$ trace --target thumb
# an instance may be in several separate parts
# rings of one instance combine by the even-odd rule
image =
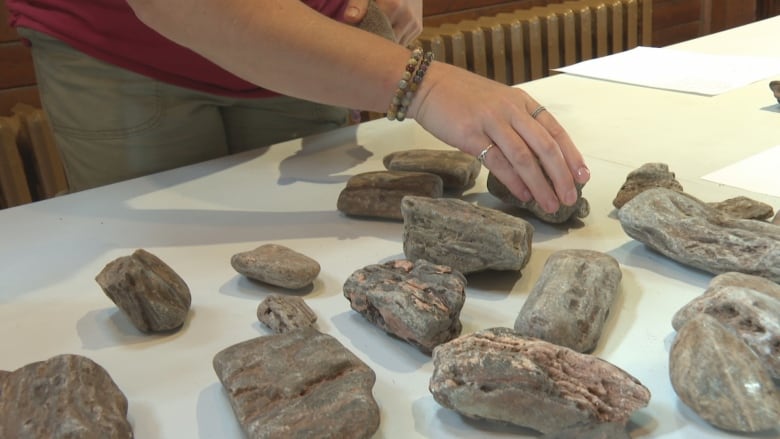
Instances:
[[[366,13],[368,5],[369,0],[348,0],[343,17],[344,23],[355,25],[360,23],[363,19]]]

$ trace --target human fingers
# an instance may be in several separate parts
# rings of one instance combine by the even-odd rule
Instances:
[[[565,160],[576,182],[584,185],[590,178],[590,172],[581,153],[577,148],[567,132],[550,111],[542,106],[538,106],[530,113],[538,112],[535,118],[552,136],[558,144]]]
[[[412,42],[419,35],[422,30],[422,4],[421,0],[375,0],[377,5],[389,20],[391,24],[398,43],[405,46]]]
[[[347,5],[344,12],[343,17],[344,22],[348,24],[355,25],[359,24],[362,21],[366,14],[368,7],[369,0],[347,0]]]
[[[532,201],[533,196],[521,177],[517,174],[512,166],[495,143],[491,141],[477,156],[480,162],[493,174],[519,199],[524,202]]]

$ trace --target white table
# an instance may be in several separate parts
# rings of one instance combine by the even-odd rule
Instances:
[[[256,319],[255,308],[264,297],[279,290],[245,280],[230,267],[230,256],[265,243],[280,243],[319,260],[323,270],[305,298],[318,314],[320,330],[334,336],[378,373],[374,392],[383,416],[377,438],[435,438],[536,437],[533,431],[468,420],[436,404],[427,388],[432,369],[431,358],[374,327],[350,309],[341,285],[355,269],[403,256],[400,223],[346,218],[335,209],[337,196],[351,174],[382,169],[381,158],[389,152],[409,148],[447,148],[412,122],[394,123],[380,120],[315,137],[278,144],[269,149],[226,158],[0,212],[0,370],[9,370],[62,353],[84,354],[106,368],[130,401],[129,416],[137,438],[239,438],[243,436],[211,365],[214,353],[237,342],[269,333]],[[559,75],[522,85],[562,121],[586,156],[594,177],[584,190],[593,210],[580,227],[555,227],[531,220],[536,228],[532,258],[521,276],[513,272],[470,275],[462,316],[463,334],[494,326],[510,327],[551,252],[582,247],[608,253],[619,261],[624,274],[619,295],[595,354],[621,367],[641,380],[653,393],[649,406],[635,413],[630,426],[633,437],[672,438],[717,438],[733,436],[708,426],[677,400],[668,379],[668,351],[674,335],[670,320],[674,312],[704,290],[712,275],[672,262],[629,238],[621,229],[611,202],[628,172],[647,162],[667,162],[688,192],[710,202],[742,194],[780,207],[780,199],[700,180],[700,176],[780,143],[780,114],[775,113],[767,80],[712,98]],[[93,277],[110,261],[137,248],[145,248],[167,262],[189,284],[193,297],[192,311],[184,327],[174,335],[152,336],[139,334],[102,292]],[[685,43],[678,47],[710,53],[745,53],[777,56],[780,17]],[[486,171],[464,198],[481,205],[499,206],[485,189]]]

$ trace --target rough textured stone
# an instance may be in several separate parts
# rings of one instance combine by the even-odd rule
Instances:
[[[740,287],[755,290],[771,296],[780,301],[780,284],[771,281],[765,278],[759,276],[755,276],[737,272],[728,272],[716,276],[709,282],[708,289],[730,286]]]
[[[359,174],[352,177],[348,180],[345,188],[341,191],[337,203],[338,210],[348,215],[394,219],[402,219],[401,210],[401,201],[404,196],[411,195],[436,198],[442,197],[443,191],[443,183],[441,177],[431,173],[394,171],[377,171]]]
[[[439,346],[433,352],[434,371],[428,387],[438,403],[467,417],[505,422],[534,429],[549,434],[594,424],[608,423],[625,425],[634,411],[647,405],[651,393],[629,374],[604,360],[541,340],[525,337],[507,328],[493,328],[466,335]]]
[[[105,369],[88,358],[76,355],[59,355],[44,361],[31,363],[8,374],[0,382],[0,438],[19,439],[61,439],[80,438],[84,439],[133,438],[132,428],[127,419],[128,403],[126,398]]]
[[[284,246],[275,244],[265,244],[253,250],[232,255],[231,265],[237,272],[249,278],[280,287],[291,289],[298,289],[310,285],[320,272],[320,266],[317,261],[309,257]]]
[[[167,331],[179,328],[183,325],[191,305],[191,295],[187,284],[174,270],[156,256],[142,249],[138,249],[132,255],[118,258],[106,265],[102,271],[96,276],[96,280],[108,297],[125,313],[136,328],[143,332],[156,332]]]
[[[780,225],[780,210],[778,210],[778,211],[775,215],[775,216],[772,221],[775,225],[776,224]]]
[[[259,321],[263,323],[276,333],[284,333],[296,329],[313,326],[317,319],[315,312],[306,304],[303,298],[295,296],[273,295],[268,295],[259,305],[257,309],[257,316]]]
[[[712,203],[706,203],[710,206],[724,213],[733,217],[745,219],[764,220],[771,218],[774,212],[772,206],[765,203],[742,196],[731,198],[720,202]]]
[[[395,152],[383,157],[383,164],[390,171],[411,171],[432,173],[442,178],[444,189],[465,190],[473,185],[481,169],[481,165],[475,157],[458,150],[435,150],[418,149]]]
[[[303,328],[283,334],[255,338],[232,346],[220,352],[214,357],[213,366],[227,393],[235,415],[250,439],[278,437],[303,438],[371,438],[379,426],[379,409],[372,394],[376,374],[337,340],[312,328]]]
[[[534,200],[525,202],[515,197],[503,183],[492,173],[489,173],[487,181],[487,188],[490,193],[503,202],[518,208],[529,212],[544,222],[556,224],[562,223],[574,218],[584,218],[588,216],[590,212],[590,207],[587,199],[582,197],[582,189],[583,185],[579,184],[576,185],[578,197],[577,201],[574,205],[570,206],[561,205],[559,209],[553,213],[548,213]]]
[[[769,85],[773,93],[775,98],[777,99],[778,103],[780,103],[780,81],[774,80],[776,81],[771,81]]]
[[[430,353],[433,348],[458,336],[462,328],[459,316],[465,300],[465,292],[466,280],[464,276],[448,267],[421,260],[414,262],[407,260],[395,260],[383,264],[371,265],[356,271],[348,278],[343,287],[344,295],[350,302],[352,309],[360,313],[369,321],[388,333],[408,342],[426,353]]]
[[[625,425],[610,423],[603,423],[599,424],[589,424],[579,427],[572,427],[565,430],[544,435],[541,439],[631,439]]]
[[[678,332],[670,352],[670,377],[674,390],[683,402],[706,421],[722,429],[741,432],[755,432],[771,430],[780,426],[780,397],[774,383],[756,355],[740,338],[709,315],[701,313],[695,315]]]
[[[683,186],[677,181],[674,173],[670,172],[667,164],[659,163],[646,163],[639,168],[629,173],[624,183],[613,201],[613,205],[619,209],[626,203],[642,192],[648,189],[653,188],[661,187],[681,192],[683,192]]]
[[[598,343],[605,322],[617,293],[622,275],[619,265],[613,257],[603,253],[587,250],[563,250],[552,254],[545,263],[543,271],[517,317],[513,329],[526,336],[538,338],[582,352],[591,352]]]
[[[672,259],[715,274],[734,271],[761,276],[780,283],[780,226],[765,222],[733,218],[718,211],[689,195],[661,188],[644,191],[622,207],[617,213],[624,230],[628,235]]]
[[[403,242],[404,251],[407,259],[412,260],[424,259],[437,264],[444,265],[464,274],[486,270],[519,270],[527,264],[532,250],[533,227],[526,221],[493,209],[479,207],[457,199],[432,199],[420,197],[408,196],[402,200],[402,210],[404,219]]]

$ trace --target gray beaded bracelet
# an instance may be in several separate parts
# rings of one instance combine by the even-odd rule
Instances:
[[[404,121],[408,107],[411,103],[413,97],[434,57],[433,52],[424,52],[421,48],[417,48],[412,51],[411,56],[393,97],[387,113],[387,119],[392,120]]]

